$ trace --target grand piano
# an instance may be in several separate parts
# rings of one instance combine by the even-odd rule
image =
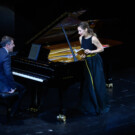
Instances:
[[[24,78],[28,80],[33,81],[39,84],[45,84],[47,81],[47,85],[50,84],[57,87],[58,86],[64,87],[75,81],[77,81],[82,78],[81,77],[81,70],[82,66],[80,66],[82,63],[80,56],[76,56],[74,49],[79,49],[80,45],[78,41],[74,41],[77,35],[77,24],[81,21],[77,18],[81,13],[82,15],[83,11],[76,13],[65,13],[60,16],[49,25],[42,30],[29,40],[27,42],[23,50],[16,55],[12,57],[12,72],[15,77],[19,77]]]
[[[55,87],[59,88],[60,92],[60,100],[61,102],[62,100],[62,93],[63,89],[67,89],[68,87],[76,82],[81,82],[82,76],[82,70],[84,62],[84,61],[76,52],[76,50],[80,49],[79,37],[77,30],[77,25],[82,21],[78,18],[86,11],[78,11],[76,12],[67,12],[61,15],[55,20],[44,28],[38,33],[28,40],[24,46],[24,49],[20,52],[14,56],[12,56],[12,72],[14,76],[18,78],[22,78],[33,83],[37,87],[37,91],[39,89],[40,85],[47,87],[45,88],[51,87]],[[108,49],[108,48],[122,44],[122,43],[123,42],[106,39],[101,39],[101,43],[103,43],[103,46]],[[96,23],[100,20],[92,20],[88,21],[91,27],[96,28]],[[61,103],[60,109],[61,107],[62,109],[62,102]]]

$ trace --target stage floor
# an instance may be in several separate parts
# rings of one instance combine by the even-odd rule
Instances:
[[[52,93],[57,95],[54,91],[50,92],[46,98],[45,108],[41,111],[37,113],[25,112],[21,112],[24,114],[13,119],[12,119],[6,124],[0,124],[0,134],[7,135],[7,134],[18,135],[39,135],[37,134],[44,135],[117,135],[131,135],[135,134],[135,67],[127,67],[125,68],[113,71],[113,82],[114,86],[113,88],[109,88],[107,89],[109,98],[110,110],[109,112],[102,115],[96,116],[89,116],[91,115],[86,116],[82,115],[71,109],[70,108],[67,114],[67,118],[66,122],[59,121],[55,118],[58,114],[57,98],[52,99],[53,95],[51,98]],[[76,89],[72,86],[68,91],[68,95],[71,95],[65,99],[67,103],[66,104],[67,108],[73,107],[77,104],[79,87],[76,83]]]

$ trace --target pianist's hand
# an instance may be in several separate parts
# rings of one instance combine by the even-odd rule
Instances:
[[[12,89],[11,87],[11,89],[8,93],[12,94],[13,93],[16,91],[16,88]]]

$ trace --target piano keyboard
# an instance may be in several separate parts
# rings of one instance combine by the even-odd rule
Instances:
[[[25,78],[36,81],[41,82],[43,82],[45,80],[37,77],[36,77],[28,75],[21,73],[13,71],[12,74],[17,76]]]

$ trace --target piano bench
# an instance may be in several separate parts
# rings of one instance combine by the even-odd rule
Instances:
[[[11,94],[9,93],[0,93],[0,123],[6,124],[9,120],[9,114],[10,108],[14,102],[14,101],[16,98],[17,96],[18,98],[18,92],[16,92]]]

